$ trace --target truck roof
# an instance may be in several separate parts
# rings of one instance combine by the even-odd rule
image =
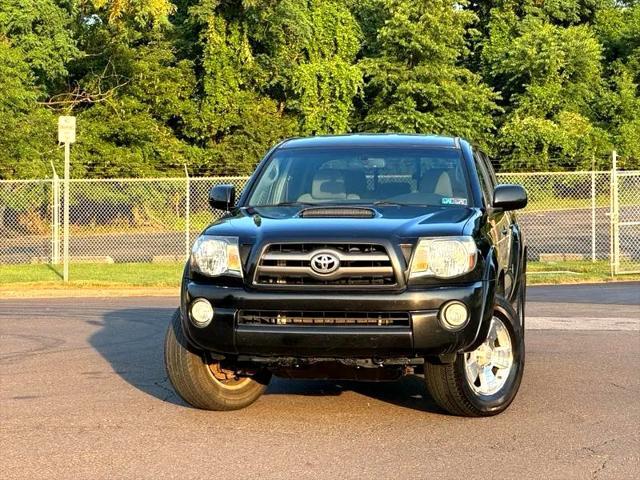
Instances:
[[[432,135],[408,134],[384,134],[358,133],[360,134],[336,135],[327,135],[298,138],[293,138],[285,141],[280,145],[279,149],[311,148],[334,147],[353,147],[418,146],[442,148],[459,148],[459,139],[455,137]]]

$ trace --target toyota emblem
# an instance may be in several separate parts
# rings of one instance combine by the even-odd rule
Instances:
[[[340,265],[340,261],[337,255],[327,252],[319,252],[312,257],[310,263],[311,267],[315,272],[319,274],[326,275],[330,274],[334,272],[338,269]]]

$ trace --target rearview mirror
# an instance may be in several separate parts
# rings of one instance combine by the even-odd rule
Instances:
[[[493,197],[492,207],[495,209],[499,209],[505,211],[517,210],[526,207],[528,201],[527,192],[521,185],[509,184],[495,186]]]
[[[218,210],[229,211],[235,203],[235,187],[232,185],[214,185],[209,192],[209,203],[212,208]]]
[[[365,159],[364,159],[363,163],[365,167],[369,168],[373,168],[380,169],[385,168],[386,164],[386,162],[384,158],[369,157]]]

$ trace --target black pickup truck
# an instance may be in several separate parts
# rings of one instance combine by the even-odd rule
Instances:
[[[165,340],[165,367],[176,391],[187,403],[202,409],[229,410],[248,406],[264,392],[272,377],[376,381],[391,381],[408,374],[423,374],[431,397],[446,411],[461,416],[489,416],[505,410],[515,397],[523,376],[526,246],[513,211],[527,206],[527,192],[519,185],[498,185],[491,165],[484,154],[462,139],[438,136],[361,134],[289,139],[272,148],[259,165],[236,203],[233,185],[215,185],[208,196],[211,206],[225,213],[197,238],[183,276],[180,308],[174,315]]]

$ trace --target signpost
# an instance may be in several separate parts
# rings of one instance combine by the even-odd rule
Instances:
[[[76,116],[60,116],[58,119],[58,142],[64,144],[65,159],[64,170],[64,200],[63,223],[63,279],[65,283],[69,281],[69,196],[70,164],[70,145],[76,141]]]

